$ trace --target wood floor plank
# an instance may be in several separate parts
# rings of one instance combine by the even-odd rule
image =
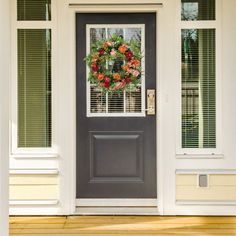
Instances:
[[[30,224],[32,223],[28,224],[23,223],[25,224],[12,224],[10,225],[10,229],[59,229],[63,228],[68,229],[90,229],[97,228],[101,230],[102,229],[106,230],[107,229],[113,229],[113,230],[121,228],[124,230],[128,230],[133,228],[138,229],[144,229],[142,230],[149,229],[162,229],[181,228],[185,228],[204,229],[236,229],[236,224],[198,224],[196,223],[187,225],[183,223],[184,224],[177,223],[179,224],[172,224],[150,223],[126,223],[124,224],[120,223],[108,224],[110,225],[102,224],[97,224],[99,223],[93,224],[89,223],[73,224],[67,223],[69,224]]]
[[[143,216],[71,216],[67,217],[10,217],[10,236],[66,236],[72,235],[84,236],[82,235],[91,236],[118,236],[133,235],[137,236],[166,235],[164,236],[171,235],[205,236],[236,235],[236,217],[184,217],[186,216],[178,217]]]
[[[159,233],[166,234],[164,233],[171,234],[194,234],[192,233],[199,234],[206,233],[215,234],[219,234],[217,233],[228,235],[235,235],[236,233],[236,229],[205,229],[179,228],[165,229],[161,229],[157,230],[157,229],[136,230],[135,228],[131,229],[124,229],[126,230],[120,229],[109,229],[105,230],[96,228],[92,229],[39,229],[21,229],[20,233],[31,234],[38,234],[40,230],[41,235],[42,234],[48,234],[52,233],[56,234],[61,234],[65,233],[72,234],[85,233],[97,235],[95,234],[104,234],[113,233],[120,234],[129,233],[130,235],[143,234],[155,234]],[[12,233],[17,233],[19,229],[13,229],[9,231]]]

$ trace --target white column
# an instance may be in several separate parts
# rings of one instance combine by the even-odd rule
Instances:
[[[8,185],[9,162],[9,93],[10,71],[10,0],[0,0],[0,236],[7,236],[8,234],[8,200],[9,199],[8,195],[9,183]]]

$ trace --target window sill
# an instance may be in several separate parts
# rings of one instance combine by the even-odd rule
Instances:
[[[176,159],[222,159],[224,158],[224,154],[176,154]]]
[[[15,153],[10,155],[11,158],[20,159],[55,159],[59,157],[60,156],[56,153]]]

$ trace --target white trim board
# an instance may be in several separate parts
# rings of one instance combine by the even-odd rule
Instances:
[[[22,174],[26,175],[24,174],[35,175],[40,175],[38,174],[46,175],[50,174],[53,175],[57,175],[59,173],[58,169],[10,169],[10,174]]]
[[[8,172],[9,166],[9,102],[10,104],[9,97],[10,73],[11,73],[10,66],[10,4],[10,0],[2,0],[0,10],[0,71],[1,75],[0,82],[0,102],[1,100],[0,109],[0,170],[0,236],[6,236],[9,234],[8,209],[9,187],[9,176]]]
[[[211,175],[212,174],[227,175],[236,174],[236,170],[234,169],[177,169],[176,171],[176,175],[183,174],[189,175],[190,173],[190,175],[193,174],[191,175],[198,174],[207,174]]]
[[[122,207],[157,207],[157,199],[114,199],[116,198],[110,199],[105,198],[101,199],[76,199],[76,206],[79,207]]]
[[[59,201],[57,200],[10,200],[9,202],[10,206],[22,206],[26,205],[28,206],[43,205],[57,205]]]
[[[74,215],[161,215],[156,207],[95,207],[97,208],[91,207],[77,207],[75,212]]]
[[[207,201],[195,200],[196,201],[190,200],[192,201],[184,200],[177,200],[176,203],[178,205],[199,205],[214,206],[214,205],[219,206],[217,205],[224,206],[236,206],[236,201],[228,201],[224,200],[220,201],[213,201],[215,200],[211,201],[212,200]]]

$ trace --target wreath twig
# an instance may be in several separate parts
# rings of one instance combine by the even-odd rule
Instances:
[[[130,90],[138,88],[137,87],[140,83],[142,70],[141,65],[141,59],[142,57],[139,43],[134,40],[126,41],[120,36],[115,35],[105,40],[99,40],[91,46],[90,54],[87,55],[85,59],[89,69],[89,73],[88,80],[99,88],[106,92],[111,91],[122,91],[129,87]]]

